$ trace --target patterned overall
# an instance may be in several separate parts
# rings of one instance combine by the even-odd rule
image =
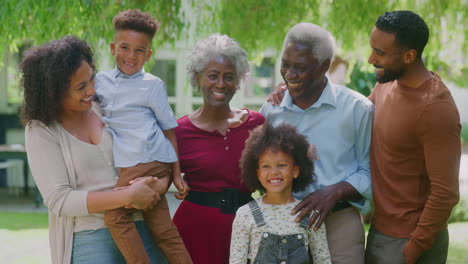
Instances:
[[[287,235],[278,235],[267,232],[263,232],[259,248],[253,264],[284,264],[288,263],[297,264],[309,264],[309,257],[306,246],[304,242],[304,234],[307,232]],[[254,200],[248,203],[257,226],[260,227],[266,224],[262,213],[256,201]],[[307,231],[308,217],[304,217],[299,225]]]

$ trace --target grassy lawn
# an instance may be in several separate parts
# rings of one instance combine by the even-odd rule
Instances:
[[[48,222],[46,214],[32,213],[24,213],[0,212],[0,263],[6,263],[17,264],[28,263],[43,264],[50,263],[48,240]],[[468,263],[468,222],[462,222],[460,223],[454,223],[449,225],[450,240],[449,255],[447,263],[452,264]],[[369,228],[366,225],[366,230]]]
[[[51,263],[50,256],[48,238],[48,218],[47,214],[33,213],[24,213],[0,212],[0,263],[19,264],[29,263],[46,264]]]

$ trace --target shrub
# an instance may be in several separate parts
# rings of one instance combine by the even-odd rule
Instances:
[[[466,198],[461,197],[460,201],[453,209],[448,221],[448,223],[459,222],[463,222],[468,221],[468,202]]]
[[[463,123],[462,125],[461,134],[461,138],[463,143],[468,143],[468,123]]]

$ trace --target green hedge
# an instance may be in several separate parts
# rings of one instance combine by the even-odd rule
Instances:
[[[462,142],[467,143],[468,143],[468,123],[464,123],[463,125],[462,123],[462,127],[461,134]]]
[[[462,197],[461,196],[460,201],[453,209],[448,221],[450,223],[459,222],[463,222],[468,221],[468,201],[466,197]]]

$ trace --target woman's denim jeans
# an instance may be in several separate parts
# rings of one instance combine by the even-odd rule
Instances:
[[[125,264],[125,261],[119,250],[113,240],[107,228],[103,228],[96,230],[88,230],[74,233],[73,243],[72,262],[74,264],[103,263],[104,264]],[[135,222],[138,231],[143,241],[144,245],[152,264],[167,264],[165,257],[153,241],[149,230],[143,221]]]

